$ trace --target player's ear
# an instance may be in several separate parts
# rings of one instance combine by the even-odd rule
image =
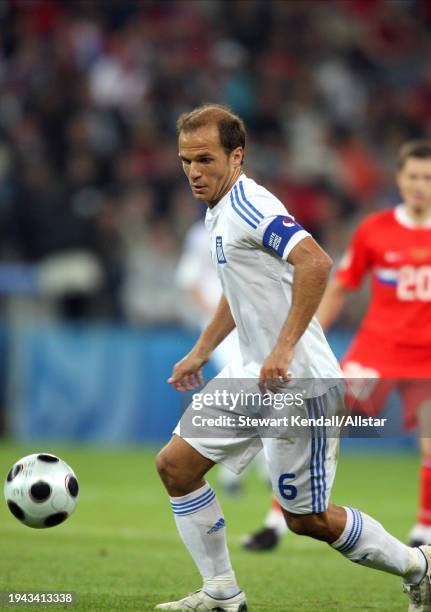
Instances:
[[[235,166],[241,166],[243,162],[244,156],[244,151],[243,147],[237,147],[231,152],[231,156],[232,160],[233,161]]]

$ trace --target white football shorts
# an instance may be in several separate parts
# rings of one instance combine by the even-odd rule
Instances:
[[[301,427],[267,428],[251,425],[232,426],[227,419],[233,416],[228,406],[202,406],[200,410],[190,404],[185,411],[200,422],[205,418],[218,419],[217,424],[204,429],[204,434],[200,435],[199,426],[191,430],[182,418],[174,431],[202,455],[216,463],[222,464],[238,475],[263,448],[274,494],[284,509],[295,514],[306,514],[323,512],[327,509],[337,467],[339,447],[339,428],[321,426],[322,420],[344,413],[344,387],[334,380],[334,385],[321,396],[305,399],[300,407],[296,405],[281,409],[279,416],[288,417],[290,421],[301,418]],[[224,383],[218,379],[225,379],[230,392],[259,392],[255,369],[252,374],[237,363],[230,363],[201,390],[200,395],[211,394]],[[247,416],[258,417],[258,413],[248,412]]]

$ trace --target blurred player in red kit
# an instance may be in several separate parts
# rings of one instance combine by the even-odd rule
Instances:
[[[403,202],[394,208],[373,213],[364,219],[357,229],[336,274],[329,284],[316,314],[323,328],[327,329],[336,319],[345,302],[348,293],[358,289],[367,273],[371,274],[371,297],[369,307],[360,328],[342,361],[343,371],[347,378],[376,379],[366,386],[368,397],[361,396],[361,401],[351,402],[354,409],[371,416],[381,411],[390,392],[397,390],[402,401],[404,427],[409,430],[418,427],[422,460],[420,478],[420,502],[417,523],[410,532],[410,543],[416,546],[431,542],[431,442],[429,420],[431,409],[431,142],[411,141],[401,147],[398,164],[397,183]],[[251,550],[267,550],[276,546],[280,535],[271,526],[278,509],[273,507],[262,530],[247,537],[243,544]]]

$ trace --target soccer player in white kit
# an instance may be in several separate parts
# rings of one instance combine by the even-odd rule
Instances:
[[[230,364],[218,375],[223,378],[254,379],[261,389],[294,388],[296,380],[310,379],[302,412],[314,417],[336,413],[342,409],[343,391],[338,383],[342,375],[314,314],[324,291],[332,261],[307,232],[288,215],[283,204],[268,191],[243,174],[245,131],[243,121],[224,107],[209,104],[182,115],[178,120],[179,154],[194,197],[207,203],[206,225],[210,234],[212,258],[222,284],[223,294],[215,315],[190,352],[175,366],[168,382],[181,392],[203,385],[201,369],[214,349],[236,325],[243,362]],[[431,611],[431,547],[410,548],[390,535],[376,520],[354,508],[338,506],[329,502],[338,455],[338,439],[312,429],[309,436],[284,439],[260,437],[254,431],[248,437],[224,437],[222,428],[212,427],[213,437],[182,437],[181,427],[177,427],[171,440],[157,457],[157,469],[168,492],[178,530],[202,577],[203,587],[183,599],[158,605],[156,609],[247,611],[246,597],[238,585],[232,568],[226,543],[225,519],[215,493],[203,477],[217,463],[223,463],[238,473],[263,448],[270,472],[274,493],[282,506],[288,526],[293,532],[324,541],[352,561],[403,577],[405,590],[410,598],[410,612]],[[215,388],[212,380],[206,388]]]

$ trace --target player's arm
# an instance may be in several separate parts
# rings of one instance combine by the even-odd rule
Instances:
[[[214,350],[236,326],[228,303],[223,293],[216,310],[211,320],[202,333],[193,349],[196,353],[204,358],[206,363]]]
[[[350,289],[335,276],[328,284],[325,291],[322,299],[316,312],[316,316],[323,329],[326,330],[334,323],[343,308]]]
[[[171,376],[167,381],[180,391],[189,390],[203,384],[202,366],[207,363],[213,351],[235,327],[235,323],[231,313],[230,307],[224,295],[222,295],[217,308],[211,320],[200,336],[192,350],[181,360],[175,365]]]
[[[287,259],[294,267],[294,273],[292,291],[292,303],[289,313],[280,333],[276,344],[271,353],[265,360],[261,368],[260,379],[262,383],[267,379],[276,379],[281,377],[285,381],[289,380],[288,368],[293,356],[294,347],[307,328],[322,298],[332,264],[332,260],[315,241],[312,237],[307,236],[292,248]]]

